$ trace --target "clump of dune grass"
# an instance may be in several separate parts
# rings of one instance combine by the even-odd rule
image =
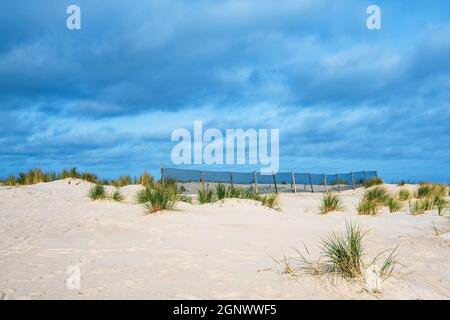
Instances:
[[[206,188],[205,190],[199,190],[198,193],[198,201],[200,204],[213,203],[215,200],[215,194],[213,189]]]
[[[441,185],[428,183],[421,183],[417,191],[417,197],[420,199],[424,198],[439,197],[445,197],[447,194],[447,188],[445,185]]]
[[[243,189],[239,187],[233,186],[235,185],[229,185],[227,189],[227,197],[230,198],[242,198]]]
[[[119,188],[116,188],[114,191],[109,194],[109,199],[119,202],[122,202],[124,199],[124,197],[120,191]]]
[[[261,195],[255,191],[252,187],[244,188],[241,195],[243,199],[247,199],[252,200],[261,201]]]
[[[322,203],[319,209],[322,214],[326,214],[333,211],[342,211],[344,208],[342,200],[339,195],[329,192],[330,193],[325,193],[322,200]]]
[[[33,169],[31,169],[26,172],[23,172],[19,173],[19,178],[18,180],[19,184],[24,185],[30,185],[49,181],[48,177],[41,169],[37,168]]]
[[[88,195],[91,200],[99,200],[107,198],[107,194],[105,189],[103,185],[98,184],[94,184],[89,190]]]
[[[289,261],[289,274],[297,276],[298,272],[314,276],[330,275],[337,276],[350,280],[367,280],[365,271],[367,267],[374,266],[379,266],[377,274],[383,281],[393,274],[397,265],[402,265],[399,261],[396,252],[397,248],[390,250],[384,250],[373,258],[369,263],[367,259],[363,241],[365,234],[357,224],[346,222],[346,227],[345,232],[333,232],[322,240],[321,251],[318,259],[309,258],[310,254],[307,247],[305,247],[308,257],[304,255],[297,249],[298,257],[294,258],[287,258],[283,253],[284,261]],[[300,262],[295,266],[290,262],[295,259]]]
[[[409,189],[405,188],[401,188],[398,193],[398,199],[402,201],[408,201],[412,196],[412,194]]]
[[[220,183],[215,186],[216,199],[217,198],[218,200],[222,200],[226,198],[228,193],[225,185],[221,183]]]
[[[130,176],[128,175],[124,176],[120,176],[118,179],[114,180],[112,180],[111,179],[110,184],[118,188],[121,187],[127,186],[132,184],[132,180]]]
[[[154,180],[153,176],[151,176],[146,170],[142,175],[139,180],[139,183],[144,186],[150,186],[154,184]]]
[[[386,201],[386,204],[389,209],[389,210],[391,213],[400,211],[403,207],[403,206],[400,200],[397,198],[393,196],[389,196]]]
[[[147,202],[150,197],[151,188],[147,187],[143,189],[138,191],[136,195],[136,202],[140,204]]]
[[[368,180],[364,181],[364,186],[367,188],[369,188],[376,185],[381,185],[385,182],[380,178],[378,177],[374,177]]]
[[[376,186],[366,190],[363,195],[363,198],[367,199],[367,200],[375,202],[379,204],[384,204],[388,198],[389,194],[385,188],[381,186]]]
[[[425,213],[425,211],[432,210],[434,207],[434,200],[430,198],[422,198],[424,199],[420,199],[413,201],[410,205],[410,209],[412,214],[415,215],[419,215]]]
[[[376,263],[378,259],[384,258],[380,268],[380,277],[386,279],[390,277],[394,272],[395,268],[396,265],[400,265],[404,266],[404,265],[400,263],[398,257],[397,252],[398,246],[391,250],[385,250],[380,253],[372,260],[371,265]]]
[[[174,188],[162,184],[158,184],[151,188],[146,188],[145,200],[144,204],[146,207],[149,213],[153,213],[164,210],[174,210],[177,199],[178,201],[178,196]]]
[[[357,206],[357,210],[358,214],[363,215],[374,215],[378,213],[382,206],[386,205],[387,201],[389,200],[390,196],[386,189],[382,186],[375,186],[370,188],[365,191],[362,198]]]
[[[8,186],[14,186],[18,184],[18,182],[15,176],[14,175],[10,175],[5,179],[4,184]]]
[[[80,175],[80,179],[93,183],[97,183],[98,181],[98,177],[94,173],[88,172],[84,172]]]
[[[363,198],[359,203],[357,207],[357,211],[359,215],[377,215],[381,207],[377,202],[371,201],[367,199]]]
[[[279,198],[277,194],[273,193],[274,194],[265,195],[261,197],[261,201],[260,199],[262,205],[275,210],[279,211],[280,209],[279,202]]]
[[[362,241],[364,236],[359,227],[350,223],[346,223],[346,233],[333,233],[326,238],[322,243],[322,248],[323,254],[327,262],[330,272],[336,273],[348,278],[355,278],[361,276],[363,268],[363,257],[365,253],[362,245]]]
[[[441,197],[436,197],[434,201],[434,203],[438,211],[438,215],[440,216],[444,215],[449,206],[449,203],[445,198]]]
[[[61,179],[74,178],[78,178],[80,175],[76,168],[77,167],[72,167],[74,168],[66,169],[62,169],[62,171],[60,173],[59,178]]]
[[[346,185],[349,183],[345,180],[341,179],[334,179],[333,181],[332,179],[331,185]]]

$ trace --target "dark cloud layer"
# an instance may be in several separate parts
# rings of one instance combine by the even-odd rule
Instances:
[[[4,0],[0,12],[0,175],[38,165],[51,169],[69,165],[76,165],[108,175],[129,171],[133,173],[148,168],[156,172],[161,162],[170,163],[170,133],[175,128],[192,126],[193,120],[202,120],[209,126],[221,128],[281,128],[281,168],[318,171],[351,170],[377,168],[388,177],[450,181],[450,126],[450,5],[445,1],[435,1],[432,5],[420,1],[406,2],[378,1],[382,9],[383,30],[370,32],[365,26],[367,1],[274,1],[133,1],[126,4],[122,1],[76,1],[82,10],[82,30],[70,31],[65,28],[66,8],[72,1],[14,1]]]

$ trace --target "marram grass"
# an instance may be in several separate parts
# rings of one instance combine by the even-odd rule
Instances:
[[[322,200],[322,203],[319,209],[322,214],[326,214],[333,211],[342,211],[344,208],[342,200],[339,195],[329,192],[331,193],[325,193]]]
[[[385,182],[380,178],[378,177],[374,177],[366,181],[364,181],[364,186],[367,188],[369,188],[376,185],[381,185]]]
[[[402,201],[408,201],[412,196],[412,194],[408,188],[401,188],[398,193],[398,199]]]
[[[88,195],[91,199],[92,200],[101,200],[106,198],[107,196],[106,191],[103,185],[98,184],[94,184],[89,190]]]
[[[332,275],[351,280],[365,280],[365,268],[377,264],[379,260],[379,278],[386,279],[394,273],[396,265],[401,264],[398,260],[396,252],[397,248],[390,250],[384,250],[369,262],[366,259],[366,253],[363,242],[365,234],[357,224],[346,222],[346,228],[345,232],[333,232],[324,239],[322,241],[320,257],[316,260],[308,258],[298,250],[296,250],[299,256],[298,258],[287,258],[284,254],[284,261],[296,260],[300,262],[295,266],[289,262],[290,275],[297,276],[297,272],[301,272],[313,276]],[[309,256],[309,249],[305,246],[306,251]]]

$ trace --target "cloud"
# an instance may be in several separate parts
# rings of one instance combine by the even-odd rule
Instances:
[[[106,174],[153,166],[155,171],[162,161],[167,163],[170,152],[170,131],[180,127],[191,127],[194,120],[203,120],[208,126],[220,128],[281,128],[281,166],[290,169],[306,167],[312,170],[337,170],[376,167],[397,178],[409,167],[413,168],[417,178],[450,179],[449,169],[435,173],[450,157],[450,107],[450,55],[447,2],[439,1],[433,8],[417,1],[408,14],[400,5],[381,1],[384,30],[372,32],[365,28],[365,3],[351,0],[334,3],[327,1],[192,1],[135,1],[128,4],[125,13],[122,1],[78,1],[82,11],[82,31],[68,31],[65,27],[67,1],[26,2],[6,0],[0,13],[0,118],[1,175],[41,163],[49,168],[69,164],[97,168]],[[413,19],[412,13],[422,12],[422,19]]]

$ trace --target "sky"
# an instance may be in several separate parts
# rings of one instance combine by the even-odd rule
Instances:
[[[1,0],[0,8],[0,177],[37,167],[52,171],[75,166],[81,170],[93,171],[106,178],[127,174],[135,175],[147,170],[158,176],[160,164],[171,167],[171,132],[178,128],[192,129],[194,120],[202,120],[205,128],[257,128],[280,128],[280,171],[327,173],[375,170],[387,181],[400,180],[450,182],[450,3],[445,0],[428,1],[300,0],[181,1],[55,0],[30,1],[20,0]],[[368,30],[366,9],[371,3],[380,6],[382,30]],[[68,30],[66,7],[76,3],[81,9],[81,30]],[[231,170],[248,171],[250,167],[234,165]],[[221,166],[202,166],[207,169],[220,170]]]

